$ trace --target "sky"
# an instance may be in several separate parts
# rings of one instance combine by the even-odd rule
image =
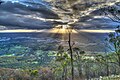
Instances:
[[[17,29],[15,28],[19,29],[17,28],[23,29],[21,28],[32,29],[46,29],[54,27],[53,24],[52,20],[47,20],[50,19],[54,19],[58,18],[57,14],[56,14],[52,11],[50,5],[45,2],[41,0],[2,0],[6,2],[2,4],[0,6],[0,29]],[[90,22],[94,22],[93,21],[89,22],[91,23],[92,25],[93,23]]]
[[[14,0],[14,3],[13,0],[3,0],[6,1],[6,2],[0,5],[0,30],[7,29],[39,29],[47,29],[52,28],[54,27],[52,21],[49,20],[58,18],[58,16],[52,11],[50,6],[49,6],[43,1],[42,1],[38,3],[38,0],[37,0],[34,2],[28,2],[28,0],[18,0],[20,1]],[[82,32],[82,33],[79,31],[77,29],[78,33],[80,32],[80,35],[75,35],[78,37],[74,39],[80,38],[80,41],[79,39],[77,40],[82,42],[79,43],[85,43],[86,46],[89,43],[93,43],[98,42],[98,35],[101,41],[102,41],[103,36],[105,36],[107,35],[106,32],[110,32],[112,30],[108,30],[115,26],[116,26],[116,22],[115,25],[112,23],[107,19],[105,19],[109,22],[104,21],[106,20],[98,16],[91,16],[91,18],[89,19],[90,15],[88,18],[87,15],[83,23],[82,21],[78,23],[77,22],[77,26],[82,29],[85,29],[80,31],[83,31]],[[58,32],[59,31],[55,31],[56,34],[54,35],[49,33],[48,35],[45,34],[47,38],[59,36],[60,38],[62,37],[57,34]],[[45,37],[43,34],[39,34],[38,36],[42,35],[42,38],[46,38]],[[45,30],[44,33],[45,31],[47,32],[49,30]],[[89,45],[91,48],[89,49],[93,48]],[[103,34],[100,34],[98,33],[102,33]],[[85,30],[86,28],[88,30]],[[19,35],[16,36],[19,37]],[[102,30],[105,29],[107,30]],[[87,32],[89,33],[84,33]],[[46,20],[47,18],[47,22]],[[62,32],[61,30],[60,32]],[[22,36],[24,36],[23,34]],[[65,35],[64,37],[66,37]],[[96,47],[95,45],[94,47]],[[31,33],[31,30],[30,31]]]
[[[37,4],[38,0],[33,0],[36,2],[26,2],[29,0],[3,0],[6,1],[6,2],[0,5],[0,29],[15,28],[26,28],[35,29],[48,28],[52,27],[52,23],[51,22],[47,22],[40,19],[42,18],[46,19],[57,18],[57,15],[49,9],[51,8],[47,6],[46,3],[45,3],[41,1],[41,3],[39,0],[39,4],[38,2]],[[14,1],[16,2],[13,2]]]

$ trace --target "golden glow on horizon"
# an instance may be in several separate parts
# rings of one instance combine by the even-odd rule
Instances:
[[[69,32],[67,31],[71,29],[67,29],[61,28],[63,29],[49,29],[37,30],[33,30],[25,29],[21,29],[7,30],[0,30],[0,33],[23,33],[26,32],[24,33],[35,32],[39,32],[52,33],[57,33],[64,34]],[[72,33],[78,33],[74,30],[72,30]]]
[[[93,33],[108,33],[115,32],[115,30],[88,30],[82,29],[84,30],[80,30],[80,32],[84,32]]]
[[[84,29],[78,30],[77,31],[73,29],[68,29],[63,28],[59,29],[55,28],[54,29],[50,29],[36,30],[22,29],[6,30],[0,30],[0,33],[22,33],[26,32],[24,33],[35,32],[39,32],[52,33],[56,33],[65,34],[69,32],[71,30],[72,30],[72,33],[79,33],[76,31],[82,32],[95,33],[106,33],[115,32],[115,30],[88,30]]]
[[[63,34],[70,33],[68,32],[72,30],[72,33],[76,33],[78,32],[73,29],[67,29],[61,28],[63,29],[52,29],[48,32],[53,33],[58,33]]]
[[[68,25],[57,25],[56,27],[50,30],[50,33],[56,33],[65,34],[70,32],[75,33],[79,33],[73,29],[70,29],[72,28]]]
[[[13,30],[0,30],[0,33],[18,33],[27,32],[25,33],[30,32],[43,32],[45,30],[34,30],[22,29],[15,29]]]

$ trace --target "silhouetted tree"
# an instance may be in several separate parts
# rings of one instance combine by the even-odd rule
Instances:
[[[56,10],[55,14],[56,12],[63,21],[67,15],[68,20],[69,18],[70,20],[65,24],[71,27],[70,31],[68,28],[68,39],[69,37],[68,41],[69,47],[69,51],[71,58],[71,68],[72,80],[74,80],[74,63],[73,54],[73,50],[72,43],[73,45],[71,37],[72,33],[72,29],[74,29],[74,25],[72,25],[79,21],[79,18],[88,15],[85,13],[89,13],[99,8],[100,8],[100,4],[101,6],[107,2],[107,0],[99,0],[101,1],[95,0],[50,0],[52,5],[53,6],[62,12],[60,13],[59,11],[58,14]],[[73,21],[71,25],[71,20]]]
[[[120,6],[120,2],[116,2],[114,5],[110,6],[105,6],[105,7],[101,9],[105,16],[106,16],[111,20],[114,22],[120,23],[120,9],[119,11]],[[114,31],[116,32],[114,33],[109,34],[109,39],[110,37],[109,42],[112,43],[116,54],[117,54],[118,58],[119,65],[120,67],[120,51],[119,53],[120,49],[119,51],[120,45],[120,40],[119,36],[120,38],[119,32],[120,34],[120,28],[119,24],[116,28],[118,29]]]

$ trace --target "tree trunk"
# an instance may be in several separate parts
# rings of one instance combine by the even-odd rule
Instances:
[[[74,80],[74,69],[73,58],[73,54],[71,42],[71,31],[69,31],[69,41],[68,41],[70,53],[71,59],[71,68],[72,80]]]

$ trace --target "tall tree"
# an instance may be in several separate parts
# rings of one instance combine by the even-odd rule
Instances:
[[[105,6],[102,8],[101,9],[102,15],[103,15],[107,17],[114,22],[119,23],[119,25],[115,27],[118,29],[114,31],[116,32],[114,33],[109,34],[109,39],[110,37],[109,42],[112,43],[113,47],[111,48],[114,48],[114,52],[117,56],[117,61],[120,68],[120,34],[119,36],[120,30],[120,1],[119,0],[113,4],[109,6]]]
[[[64,21],[62,22],[71,27],[71,29],[68,29],[68,36],[69,40],[68,38],[69,51],[71,58],[71,68],[72,66],[71,70],[72,76],[72,80],[74,80],[74,66],[73,62],[74,64],[73,55],[72,40],[71,41],[72,29],[74,29],[74,24],[79,21],[80,18],[84,16],[89,15],[89,13],[90,13],[95,10],[100,9],[102,7],[104,7],[104,5],[108,5],[106,6],[112,5],[110,4],[116,2],[116,0],[45,0],[49,2],[50,2],[53,8],[54,8],[53,10],[57,15],[58,13],[58,15],[61,19],[62,20]]]
[[[68,35],[68,39],[69,37],[68,42],[69,46],[69,50],[71,58],[71,68],[72,80],[74,80],[74,63],[73,54],[72,41],[71,39],[72,29],[74,29],[73,23],[74,24],[78,21],[79,21],[80,18],[84,16],[89,15],[89,13],[90,13],[95,10],[99,9],[105,5],[108,5],[116,1],[117,0],[112,1],[114,0],[108,0],[110,1],[104,0],[99,0],[101,1],[95,0],[50,0],[52,7],[53,6],[55,8],[54,12],[58,14],[58,15],[62,20],[66,20],[67,17],[68,22],[65,24],[71,27],[71,29],[68,29],[69,34]],[[46,0],[48,1],[50,1],[48,0]]]

